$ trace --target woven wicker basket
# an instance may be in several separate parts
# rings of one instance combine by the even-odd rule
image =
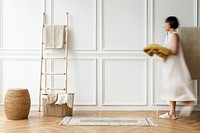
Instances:
[[[72,116],[73,114],[73,107],[74,95],[73,93],[69,93],[68,96],[68,100],[67,104],[60,105],[52,104],[45,104],[47,103],[47,99],[45,98],[42,99],[43,105],[43,114],[44,116],[57,117]]]
[[[4,108],[7,119],[13,120],[26,119],[27,119],[29,114],[30,108],[30,97],[29,93],[27,89],[15,88],[17,89],[9,89],[6,94],[5,96],[4,103]]]

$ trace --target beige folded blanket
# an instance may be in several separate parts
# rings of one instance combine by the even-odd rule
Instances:
[[[47,100],[47,104],[53,104],[57,101],[58,97],[58,94],[56,93],[50,93],[49,95],[48,93]]]
[[[67,26],[66,29],[64,25],[45,25],[43,35],[44,39],[43,37],[43,41],[45,44],[45,48],[48,49],[58,49],[63,48],[64,44],[67,40]]]

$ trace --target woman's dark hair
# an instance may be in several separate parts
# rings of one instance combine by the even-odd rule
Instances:
[[[169,23],[170,27],[170,28],[174,28],[174,29],[178,28],[179,24],[178,19],[174,16],[170,16],[164,21],[167,23]]]

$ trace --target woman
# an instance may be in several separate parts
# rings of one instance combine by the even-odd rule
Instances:
[[[166,19],[165,24],[165,28],[167,32],[165,40],[164,46],[170,49],[170,56],[169,56],[164,64],[163,73],[163,85],[162,96],[165,100],[169,101],[170,107],[170,111],[158,117],[163,118],[177,119],[176,110],[176,103],[177,101],[181,102],[185,105],[181,111],[180,115],[189,116],[193,108],[192,104],[196,99],[194,95],[194,91],[193,82],[186,64],[184,58],[181,45],[179,43],[180,39],[178,34],[176,31],[179,25],[179,23],[176,17],[172,16],[171,16]]]

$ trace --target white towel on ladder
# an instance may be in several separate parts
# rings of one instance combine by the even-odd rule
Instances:
[[[63,45],[66,39],[65,39],[66,37],[65,32],[67,32],[67,27],[66,29],[64,25],[45,25],[44,32],[44,36],[43,40],[45,44],[45,48],[48,49],[58,49],[63,48],[64,45]]]

